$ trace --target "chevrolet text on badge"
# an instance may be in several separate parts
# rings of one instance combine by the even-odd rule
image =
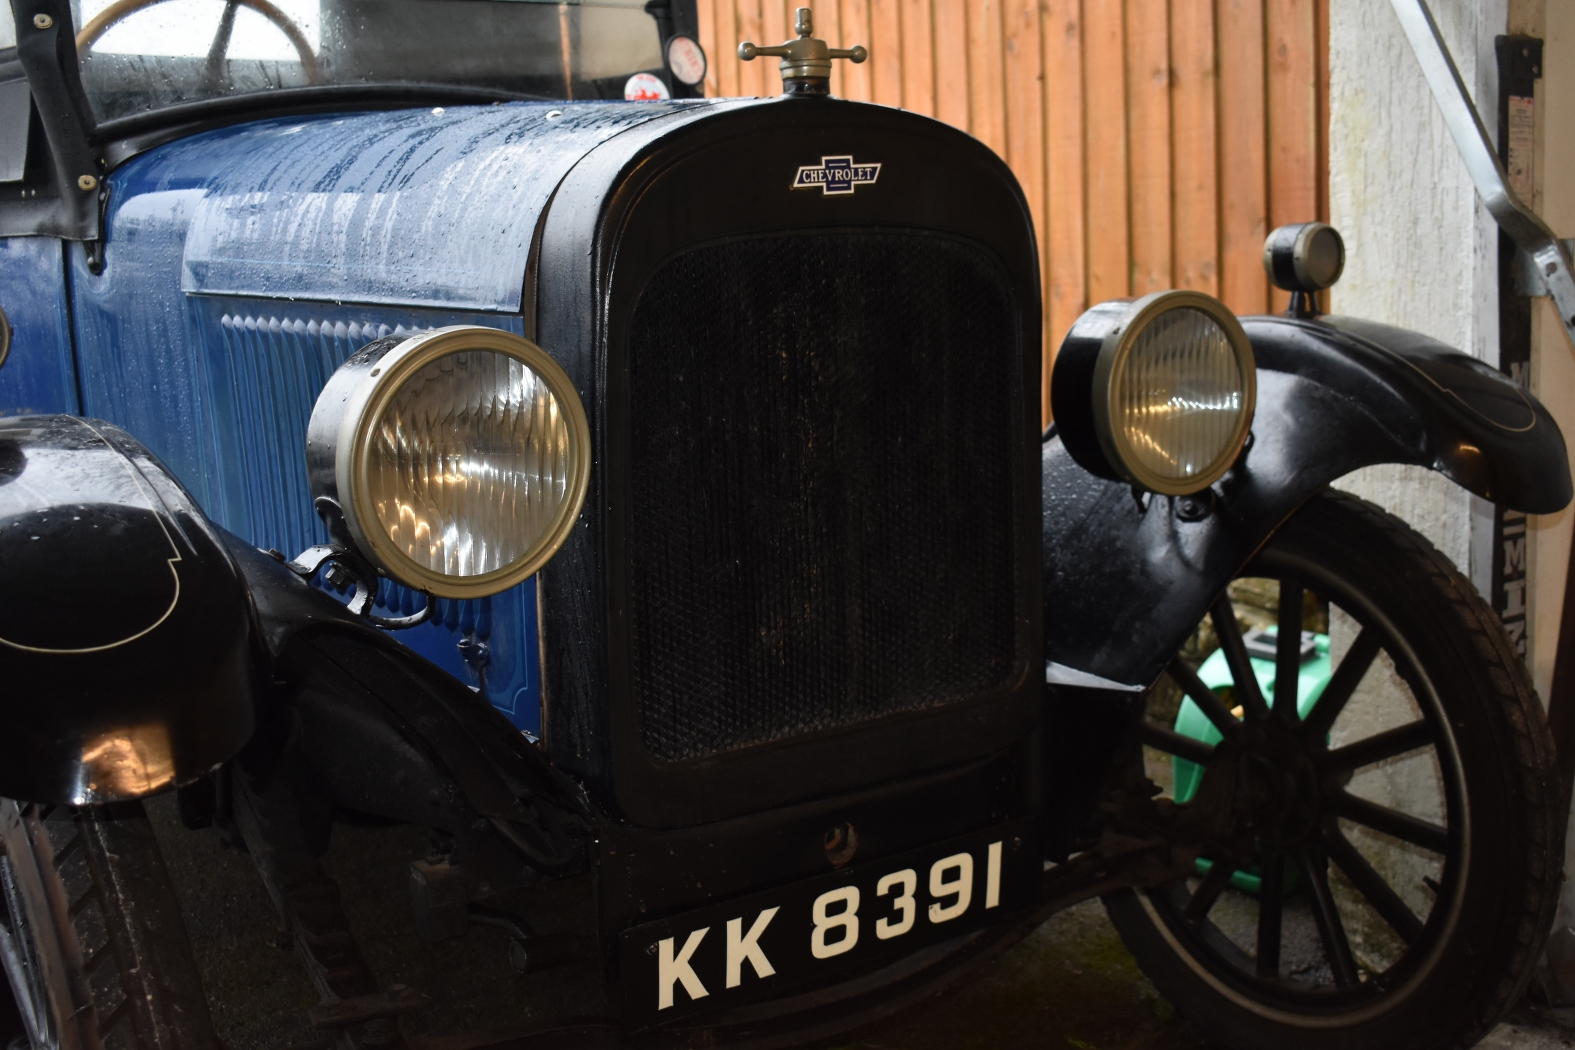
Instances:
[[[881,163],[859,164],[854,162],[852,156],[824,156],[819,165],[809,165],[801,166],[792,185],[792,189],[820,188],[825,195],[838,194],[852,194],[858,184],[875,184],[881,167]]]

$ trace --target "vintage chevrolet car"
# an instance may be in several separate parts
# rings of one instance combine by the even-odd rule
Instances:
[[[933,995],[1067,905],[1098,896],[1158,987],[1221,1046],[1464,1047],[1525,990],[1558,897],[1566,800],[1540,704],[1494,616],[1452,566],[1411,529],[1328,483],[1369,463],[1416,463],[1521,513],[1553,512],[1572,494],[1563,439],[1544,408],[1497,372],[1419,335],[1314,309],[1344,263],[1339,235],[1316,222],[1275,231],[1264,263],[1294,298],[1289,316],[1237,318],[1209,296],[1180,290],[1091,308],[1058,350],[1052,428],[1041,430],[1040,274],[1028,206],[1005,164],[965,133],[913,114],[829,97],[830,50],[801,11],[796,40],[739,53],[781,57],[780,98],[702,100],[693,2],[514,3],[483,0],[13,1],[0,67],[0,798],[0,1043],[14,1049],[801,1045],[835,1037]]]

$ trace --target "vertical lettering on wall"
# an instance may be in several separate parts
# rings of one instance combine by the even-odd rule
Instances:
[[[1495,554],[1496,559],[1495,576],[1498,585],[1495,589],[1495,606],[1511,641],[1522,656],[1526,656],[1526,543],[1527,521],[1523,513],[1500,507],[1497,514]]]
[[[1535,83],[1541,77],[1542,41],[1532,37],[1498,36],[1495,43],[1499,81],[1498,148],[1513,190],[1529,206],[1534,208],[1534,154]],[[1527,516],[1500,505],[1495,508],[1492,575],[1490,600],[1518,654],[1527,656]],[[1516,247],[1502,231],[1499,235],[1499,317],[1500,369],[1522,388],[1529,390],[1531,354],[1531,304],[1529,298],[1518,293],[1513,279]]]

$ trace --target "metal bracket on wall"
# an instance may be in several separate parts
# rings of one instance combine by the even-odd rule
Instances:
[[[1552,293],[1550,287],[1536,258],[1524,249],[1517,246],[1514,261],[1514,293],[1526,297],[1549,297]],[[1564,238],[1561,242],[1567,255],[1575,256],[1575,239]]]
[[[1509,185],[1507,175],[1425,0],[1390,0],[1453,139],[1483,203],[1506,234],[1530,256],[1556,306],[1570,341],[1575,344],[1575,279],[1570,252],[1541,218],[1519,199]]]

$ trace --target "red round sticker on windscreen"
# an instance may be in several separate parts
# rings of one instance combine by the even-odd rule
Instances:
[[[703,81],[706,73],[706,58],[703,50],[697,42],[686,36],[679,35],[670,39],[667,46],[668,67],[677,80],[687,85],[697,85]]]
[[[667,86],[660,78],[648,73],[637,73],[630,77],[626,83],[624,93],[625,99],[631,101],[643,101],[666,100],[671,97]]]

